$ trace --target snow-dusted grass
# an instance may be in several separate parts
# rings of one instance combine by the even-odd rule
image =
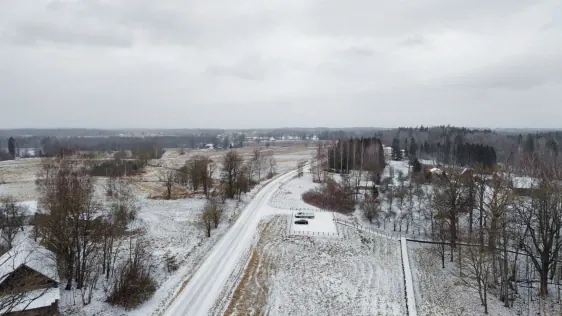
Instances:
[[[35,187],[35,178],[40,166],[40,158],[26,158],[24,159],[20,159],[0,162],[0,196],[10,195],[19,200],[34,200],[38,198],[38,193]]]
[[[338,232],[334,219],[334,216],[332,212],[314,212],[314,218],[307,218],[308,224],[295,224],[295,221],[300,219],[295,217],[297,212],[293,212],[291,216],[290,226],[289,233],[306,233],[304,232],[316,233],[337,234]]]
[[[292,209],[297,210],[301,209],[312,210],[321,210],[307,203],[302,200],[302,194],[310,189],[318,187],[319,185],[312,182],[312,174],[305,172],[302,177],[296,177],[280,188],[273,196],[269,203],[270,206],[283,209]]]
[[[232,302],[239,302],[231,306],[230,315],[256,315],[265,310],[270,315],[304,315],[308,316],[325,315],[406,315],[406,309],[401,262],[400,246],[398,241],[375,237],[350,230],[345,239],[299,236],[284,238],[282,233],[286,229],[287,215],[280,215],[270,221],[266,232],[262,236],[256,249],[259,263],[251,272],[252,277],[241,283],[239,294],[242,298]]]
[[[145,168],[145,172],[134,179],[138,182],[139,193],[154,193],[163,190],[162,185],[159,181],[162,176],[162,172],[165,168],[180,169],[191,158],[196,155],[202,155],[208,157],[217,164],[212,178],[220,179],[220,170],[222,158],[229,150],[199,149],[186,149],[184,154],[180,156],[180,149],[174,148],[168,148],[160,159],[154,160]],[[290,147],[278,147],[272,146],[269,148],[261,147],[263,156],[272,152],[276,161],[275,172],[280,174],[295,169],[298,161],[305,159],[310,159],[315,148],[304,147],[301,143]],[[257,147],[246,147],[235,149],[244,161],[249,161],[253,156],[253,152]],[[261,181],[265,180],[270,168],[268,164],[263,164],[261,174]]]
[[[207,238],[198,223],[201,210],[206,202],[204,198],[196,198],[177,200],[159,200],[141,199],[141,208],[137,215],[137,219],[130,224],[129,230],[138,232],[133,238],[143,238],[147,244],[154,260],[153,275],[158,284],[158,288],[153,297],[138,308],[131,311],[126,311],[118,307],[113,307],[105,303],[106,295],[103,290],[104,285],[103,281],[98,284],[92,303],[86,306],[82,306],[78,291],[62,291],[61,308],[64,315],[136,315],[140,316],[151,315],[160,315],[165,309],[178,291],[197,269],[211,249],[233,224],[243,208],[249,202],[259,189],[257,186],[253,191],[243,198],[241,202],[228,200],[224,207],[222,222],[217,229],[213,229],[211,237]],[[177,271],[170,273],[166,270],[164,258],[167,252],[175,257],[180,267]],[[128,239],[124,238],[122,242],[122,252],[124,256],[128,247]]]
[[[430,247],[421,246],[414,244],[409,246],[409,255],[413,278],[417,304],[418,308],[418,315],[422,316],[477,315],[484,315],[484,309],[480,302],[479,296],[476,289],[469,286],[454,273],[454,264],[446,262],[446,269],[442,269],[439,256],[432,252]],[[502,302],[490,295],[488,301],[489,315],[516,315],[516,310],[503,307]]]

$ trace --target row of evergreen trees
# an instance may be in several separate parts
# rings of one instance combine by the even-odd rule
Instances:
[[[472,166],[480,164],[487,167],[491,167],[497,163],[497,159],[496,152],[493,146],[479,144],[467,143],[458,144],[454,145],[449,143],[442,144],[439,142],[430,145],[424,148],[424,152],[436,158],[436,160],[445,164],[454,164],[462,166]]]
[[[395,138],[392,144],[392,160],[400,160],[411,155],[418,157],[426,155],[433,157],[438,161],[445,164],[457,164],[461,166],[474,165],[481,164],[490,168],[497,163],[497,156],[494,146],[462,142],[457,139],[453,143],[447,138],[444,143],[438,142],[429,144],[426,140],[420,147],[412,137],[408,143],[407,137],[404,141],[404,145],[402,147],[399,139]]]
[[[347,173],[351,170],[359,170],[381,172],[385,166],[384,150],[380,139],[373,137],[368,138],[356,138],[345,140],[338,140],[334,146],[328,150],[328,165],[331,170],[338,170]]]
[[[7,160],[11,160],[15,159],[17,154],[16,149],[16,142],[14,138],[10,137],[8,140],[8,152],[6,152],[2,149],[1,142],[0,144],[0,161]]]

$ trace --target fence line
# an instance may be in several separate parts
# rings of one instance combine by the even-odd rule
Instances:
[[[371,234],[383,237],[388,239],[400,241],[401,253],[401,263],[403,271],[404,281],[404,292],[406,303],[406,308],[409,316],[417,316],[417,312],[414,293],[412,275],[409,263],[409,259],[407,249],[407,240],[405,236],[399,233],[397,234],[389,234],[383,231],[379,231],[370,227],[365,227],[356,223],[352,223],[334,218],[335,223],[343,226],[370,233]]]
[[[338,233],[328,232],[323,232],[305,231],[292,231],[288,234],[291,235],[301,235],[320,236],[339,236],[339,234]]]
[[[417,312],[415,300],[415,294],[413,286],[413,282],[412,273],[410,267],[408,254],[407,247],[407,241],[405,237],[400,238],[401,248],[401,253],[403,272],[404,278],[405,294],[407,310],[409,316],[417,316]]]
[[[349,227],[366,232],[386,238],[395,240],[399,240],[403,236],[400,234],[389,234],[389,233],[385,231],[381,231],[374,229],[370,227],[365,227],[359,224],[347,222],[342,220],[337,219],[335,220],[336,224],[337,224]]]

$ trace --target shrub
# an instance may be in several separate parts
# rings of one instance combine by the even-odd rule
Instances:
[[[353,200],[353,193],[351,188],[346,181],[339,183],[329,178],[322,187],[310,190],[302,194],[302,197],[305,202],[314,206],[325,209],[345,213],[352,213],[355,209],[355,204]]]
[[[164,259],[167,271],[170,273],[175,271],[178,270],[179,266],[175,256],[174,256],[168,251],[165,255]]]
[[[156,290],[156,283],[150,274],[151,268],[151,259],[141,242],[137,241],[134,246],[131,246],[129,258],[122,264],[116,272],[116,276],[113,280],[107,302],[113,305],[121,306],[128,310],[133,309],[149,299],[153,295]]]

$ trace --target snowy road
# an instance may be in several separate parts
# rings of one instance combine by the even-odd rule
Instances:
[[[267,203],[280,184],[291,179],[297,172],[293,171],[273,180],[260,191],[245,209],[235,223],[216,245],[199,269],[163,315],[170,316],[200,316],[207,315],[218,298],[229,277],[241,259],[243,255],[250,246],[255,235],[257,226],[262,216],[270,213],[271,208]]]

